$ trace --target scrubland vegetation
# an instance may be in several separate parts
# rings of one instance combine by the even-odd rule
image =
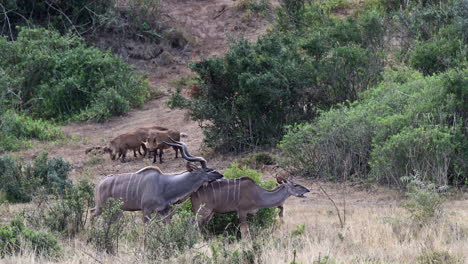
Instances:
[[[119,201],[110,201],[101,216],[90,223],[89,211],[93,206],[94,185],[85,174],[73,181],[68,177],[73,165],[58,157],[49,158],[47,153],[38,154],[31,162],[9,152],[0,157],[0,262],[109,263],[113,262],[144,263],[464,263],[468,260],[468,212],[450,199],[462,198],[468,185],[468,69],[468,4],[465,0],[418,1],[369,0],[359,3],[337,0],[282,0],[273,26],[254,43],[243,39],[232,39],[227,55],[205,59],[190,66],[197,76],[185,85],[192,97],[188,100],[179,89],[168,101],[168,106],[188,109],[193,120],[200,122],[208,145],[219,152],[241,152],[278,147],[276,155],[264,152],[254,153],[236,161],[223,171],[225,178],[249,177],[266,189],[275,188],[275,181],[263,179],[260,171],[264,165],[278,165],[292,175],[337,182],[345,188],[354,188],[349,182],[371,189],[383,183],[400,197],[376,201],[370,206],[346,206],[346,193],[336,209],[325,203],[300,203],[290,210],[301,211],[293,217],[286,213],[284,225],[277,220],[277,208],[263,209],[249,219],[253,238],[248,241],[238,240],[238,221],[235,213],[216,215],[204,230],[198,230],[188,201],[176,206],[170,226],[157,216],[146,226],[142,225],[140,213],[122,213]],[[147,41],[170,41],[171,34],[158,19],[159,1],[139,0],[120,10],[113,1],[27,1],[8,0],[0,5],[1,36],[0,41],[0,153],[19,150],[35,144],[29,140],[51,141],[65,138],[58,125],[79,121],[102,122],[142,105],[150,98],[150,90],[145,77],[116,55],[93,47],[86,37],[97,32],[110,32],[124,38],[143,38]],[[237,8],[259,12],[270,7],[266,1],[241,1]],[[360,204],[368,193],[363,191],[355,203]]]

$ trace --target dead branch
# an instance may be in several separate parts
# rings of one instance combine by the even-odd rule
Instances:
[[[319,186],[322,191],[332,203],[333,204],[335,208],[340,222],[341,228],[345,227],[344,226],[344,223],[341,216],[340,211],[333,199],[332,199],[324,189],[323,187],[319,185]]]

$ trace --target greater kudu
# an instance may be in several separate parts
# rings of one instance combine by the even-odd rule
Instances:
[[[267,208],[276,207],[280,208],[280,215],[282,218],[283,212],[282,206],[286,199],[292,195],[298,197],[305,197],[304,194],[310,192],[306,187],[293,183],[291,179],[285,180],[281,178],[277,178],[280,186],[274,190],[270,191],[266,190],[254,183],[252,179],[245,177],[236,179],[226,179],[210,183],[206,186],[202,187],[191,195],[192,211],[200,216],[199,226],[203,226],[210,220],[214,213],[218,213],[237,212],[240,220],[242,237],[245,238],[249,233],[248,228],[247,215],[256,213],[260,208]]]
[[[96,207],[92,210],[93,216],[99,216],[102,212],[102,207],[109,198],[119,199],[123,200],[122,210],[127,211],[143,211],[143,221],[146,223],[153,212],[157,212],[164,217],[170,213],[173,204],[188,197],[201,186],[205,183],[212,182],[222,178],[224,176],[215,170],[206,167],[206,160],[201,157],[195,157],[190,155],[184,143],[175,141],[174,146],[178,146],[181,150],[182,157],[190,162],[201,162],[201,168],[190,167],[189,171],[180,174],[170,175],[163,174],[157,167],[146,167],[134,173],[121,174],[108,176],[99,183],[96,188],[95,199]]]

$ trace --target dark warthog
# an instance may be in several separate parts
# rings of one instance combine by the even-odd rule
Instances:
[[[142,142],[147,136],[147,131],[141,130],[136,130],[118,136],[111,141],[108,147],[104,147],[104,152],[109,153],[111,160],[115,160],[117,155],[117,159],[121,158],[123,162],[125,160],[126,154],[128,150],[134,150],[134,156],[137,157],[136,152],[137,150],[141,155],[146,155],[146,146]],[[140,147],[142,147],[144,152],[143,154],[140,151]]]
[[[92,211],[93,216],[99,216],[102,212],[102,207],[109,198],[120,199],[123,201],[122,210],[127,211],[143,211],[143,221],[147,222],[153,212],[157,212],[163,216],[168,215],[173,204],[188,197],[202,185],[222,178],[224,176],[215,170],[206,167],[206,161],[204,158],[191,156],[188,152],[185,143],[174,141],[174,146],[178,146],[181,150],[182,157],[190,162],[201,162],[201,168],[190,167],[189,171],[180,174],[170,175],[163,174],[157,167],[146,167],[134,173],[121,174],[108,176],[101,181],[96,187],[95,200],[96,206]]]
[[[280,218],[283,214],[283,208],[282,206],[286,199],[292,195],[298,197],[305,197],[304,194],[310,191],[303,186],[294,183],[290,180],[286,180],[278,178],[279,187],[272,191],[266,190],[254,183],[252,179],[244,177],[237,179],[226,179],[210,183],[206,186],[202,187],[191,195],[192,207],[192,211],[199,214],[201,217],[199,224],[201,226],[205,225],[211,218],[214,213],[237,212],[241,225],[241,234],[244,239],[248,234],[248,228],[247,215],[256,213],[260,208],[267,208],[276,207],[280,208]]]
[[[128,150],[134,150],[134,157],[137,157],[136,152],[137,150],[141,155],[146,156],[146,146],[142,142],[148,138],[149,131],[157,130],[158,131],[168,131],[168,129],[163,127],[157,126],[150,126],[137,129],[118,136],[111,141],[108,147],[103,148],[104,152],[109,153],[111,159],[114,160],[122,157],[122,161],[125,161],[126,154]],[[101,147],[95,147],[86,150],[86,154],[93,149],[98,149]],[[143,149],[144,153],[141,153],[140,147]]]
[[[159,155],[160,163],[163,163],[162,158],[163,154],[163,150],[171,147],[170,145],[163,143],[171,140],[169,138],[175,139],[173,140],[179,141],[181,137],[186,137],[188,134],[174,130],[168,130],[164,131],[158,130],[149,130],[147,139],[143,142],[145,146],[149,152],[154,152],[153,163],[156,163],[157,155],[159,149]],[[175,152],[175,158],[179,157],[178,156],[178,146],[172,146]]]

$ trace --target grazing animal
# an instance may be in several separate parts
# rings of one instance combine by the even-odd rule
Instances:
[[[243,238],[248,236],[248,228],[247,215],[256,213],[260,208],[267,208],[276,207],[280,208],[280,218],[283,214],[283,208],[282,206],[286,199],[292,195],[298,197],[305,197],[304,194],[310,192],[307,188],[291,181],[280,178],[277,179],[280,186],[274,190],[270,191],[266,190],[254,183],[252,179],[245,177],[236,179],[226,179],[211,183],[206,186],[202,187],[191,195],[192,211],[200,216],[199,226],[203,226],[210,220],[214,213],[218,213],[237,212],[240,220],[241,234]]]
[[[173,130],[168,130],[164,131],[158,130],[149,130],[147,140],[143,142],[145,146],[149,152],[154,152],[153,163],[156,163],[157,155],[159,149],[159,157],[160,163],[163,163],[162,157],[163,155],[163,150],[171,147],[170,145],[163,143],[170,141],[169,138],[176,140],[174,141],[179,141],[181,137],[185,137],[188,135],[185,133]],[[178,158],[178,146],[172,146],[175,151],[175,158]]]
[[[163,127],[157,126],[150,126],[146,127],[143,127],[118,136],[111,141],[108,147],[103,148],[104,152],[109,153],[111,160],[122,158],[122,161],[125,161],[127,150],[134,150],[134,157],[137,157],[136,152],[138,150],[139,154],[145,156],[147,151],[146,146],[141,142],[147,139],[149,131],[155,130],[162,131],[167,131],[168,129]],[[86,153],[93,149],[94,148],[86,149]],[[143,149],[144,153],[141,154],[140,147]],[[99,147],[95,147],[95,149],[99,149]]]
[[[174,203],[188,197],[201,186],[205,183],[212,182],[222,178],[224,176],[215,170],[206,167],[206,161],[204,158],[191,156],[188,152],[185,143],[174,141],[173,146],[178,146],[181,150],[182,157],[190,162],[201,162],[201,168],[191,167],[191,170],[183,173],[172,175],[163,174],[157,167],[146,167],[134,173],[130,173],[107,176],[97,185],[95,193],[95,201],[96,207],[91,210],[93,217],[100,215],[102,212],[102,207],[109,198],[120,199],[123,201],[122,210],[127,211],[137,211],[141,210],[143,213],[143,220],[145,223],[150,219],[153,212],[158,212],[161,216],[166,216],[170,213],[171,207]]]
[[[103,151],[109,153],[111,159],[113,160],[121,158],[124,163],[127,151],[132,149],[134,152],[134,157],[137,157],[136,152],[137,151],[142,155],[146,154],[146,146],[140,142],[147,136],[147,132],[140,130],[136,130],[118,136],[110,141],[109,147],[105,147]],[[140,147],[143,147],[144,154],[140,153]]]

